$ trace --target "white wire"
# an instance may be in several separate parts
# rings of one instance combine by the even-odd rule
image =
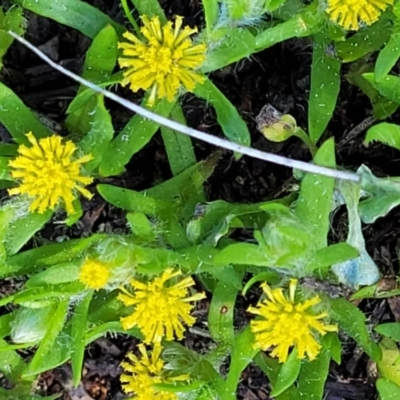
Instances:
[[[73,73],[54,62],[42,52],[29,42],[11,31],[7,33],[23,44],[56,70],[85,86],[95,91],[116,102],[130,110],[161,125],[176,131],[225,149],[259,159],[303,171],[340,179],[358,182],[360,179],[358,175],[354,173],[345,171],[341,171],[301,161],[291,159],[281,156],[240,145],[189,127],[154,113],[98,86]]]

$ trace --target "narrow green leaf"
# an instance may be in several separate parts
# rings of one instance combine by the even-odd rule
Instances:
[[[285,40],[295,37],[306,37],[318,31],[319,31],[322,20],[318,10],[319,6],[319,2],[315,1],[313,3],[306,7],[301,11],[295,14],[293,17],[286,21],[265,30],[256,36],[255,43],[256,51],[261,51]]]
[[[164,127],[161,127],[161,132],[169,163],[173,175],[177,175],[182,172],[187,168],[196,163],[196,159],[191,138],[189,136],[176,132]],[[178,102],[171,112],[171,117],[173,120],[186,125],[186,121],[181,107]]]
[[[392,25],[388,15],[384,14],[378,21],[370,26],[366,27],[350,37],[345,41],[341,42],[337,42],[336,47],[337,54],[345,63],[354,61],[380,48],[388,41],[392,30]]]
[[[314,36],[314,45],[311,70],[311,87],[309,96],[308,119],[309,135],[314,144],[316,144],[325,130],[333,114],[340,88],[340,73],[341,61],[335,56],[333,56],[326,51],[327,46],[329,46],[331,40],[325,33],[319,33]]]
[[[34,13],[54,20],[62,24],[76,29],[88,37],[93,38],[107,25],[110,24],[115,28],[118,33],[122,33],[124,28],[94,6],[92,6],[85,2],[78,0],[65,0],[61,1],[47,0],[42,0],[38,1],[34,0],[14,0],[14,3],[18,4],[24,8]]]
[[[330,360],[330,350],[324,336],[322,343],[323,348],[315,360],[304,362],[303,364],[298,378],[297,389],[299,399],[323,399],[325,383],[329,372]]]
[[[299,375],[301,367],[301,360],[297,356],[297,352],[296,348],[293,348],[289,355],[288,359],[283,363],[278,376],[271,392],[271,396],[274,397],[278,396],[288,389],[291,385],[295,382]]]
[[[93,111],[92,120],[90,124],[90,129],[84,137],[79,143],[78,146],[84,154],[90,154],[93,156],[93,160],[85,164],[85,170],[89,172],[93,171],[98,166],[102,160],[104,153],[112,139],[114,134],[114,130],[110,115],[104,104],[104,97],[100,95],[95,96],[96,105]]]
[[[109,203],[115,206],[131,212],[141,212],[150,215],[156,215],[166,210],[171,210],[171,203],[155,199],[145,193],[143,194],[136,191],[127,189],[105,184],[96,185],[100,195]]]
[[[57,337],[61,331],[63,327],[66,316],[68,311],[69,303],[69,298],[68,300],[60,301],[56,310],[53,315],[52,323],[49,328],[45,336],[41,342],[36,352],[24,373],[25,376],[29,376],[34,371],[41,365],[45,364],[47,355],[51,352],[54,343]]]
[[[216,86],[207,78],[204,83],[196,86],[194,93],[208,102],[215,108],[217,116],[217,120],[221,127],[226,137],[230,140],[234,142],[248,146],[250,145],[250,134],[247,126],[235,107],[232,104]]]
[[[255,39],[250,30],[243,28],[235,28],[221,27],[223,28],[216,29],[208,36],[207,41],[213,43],[213,48],[209,50],[205,61],[200,69],[201,73],[208,73],[225,67],[244,58],[251,56],[255,50]]]
[[[380,123],[368,129],[366,137],[364,143],[369,144],[374,141],[378,141],[395,148],[400,150],[400,126],[395,124],[387,123]]]
[[[376,386],[379,393],[380,397],[381,400],[396,400],[400,398],[400,386],[388,379],[383,378],[379,378],[376,383]]]
[[[235,337],[234,332],[233,320],[235,303],[238,292],[237,288],[224,282],[218,282],[213,292],[208,317],[208,326],[213,339],[216,343],[223,343],[229,345],[233,345]]]
[[[375,79],[378,81],[382,80],[391,70],[394,66],[398,60],[400,56],[400,45],[399,47],[400,39],[400,32],[393,32],[390,37],[384,48],[379,52],[377,60],[375,66]]]
[[[226,381],[225,385],[225,389],[226,393],[230,393],[231,399],[233,393],[236,393],[237,386],[242,372],[252,361],[253,358],[258,352],[253,345],[254,341],[254,336],[250,329],[249,325],[242,332],[237,335],[234,346],[232,351],[231,358],[228,375]]]
[[[160,5],[159,1],[157,0],[131,0],[135,7],[138,11],[140,16],[141,15],[145,15],[149,17],[159,16],[157,17],[159,17],[162,24],[164,24],[168,21],[163,10]]]
[[[310,225],[314,244],[316,249],[320,249],[327,246],[327,237],[329,230],[330,219],[329,219],[332,206],[333,193],[335,182],[333,178],[324,177],[320,175],[310,174],[306,174],[301,183],[300,195],[296,205],[296,212],[299,217]],[[322,144],[314,159],[315,164],[333,168],[336,167],[334,142],[333,137]]]
[[[124,166],[128,163],[132,156],[144,147],[148,143],[159,128],[158,124],[139,115],[135,115],[125,126],[122,131],[118,134],[110,144],[104,154],[103,159],[100,165],[100,174],[103,176],[117,175],[124,171]],[[159,101],[152,112],[163,116],[168,117],[176,102],[169,102],[166,100]]]
[[[80,301],[75,308],[71,321],[71,334],[72,338],[71,357],[71,364],[73,375],[73,383],[76,388],[81,380],[85,347],[85,343],[84,339],[85,337],[89,306],[94,292],[89,291]]]
[[[374,361],[378,361],[381,357],[382,353],[378,345],[372,341],[366,327],[366,317],[357,307],[348,301],[342,298],[330,300],[331,306],[331,317],[338,322],[340,328],[352,337]]]
[[[24,144],[29,145],[29,142],[26,137],[25,134],[31,131],[37,139],[48,136],[52,133],[48,128],[41,123],[36,115],[28,108],[25,105],[19,97],[10,89],[2,83],[0,81],[0,104],[3,104],[0,108],[0,121],[10,133],[14,140],[19,144]]]
[[[218,4],[219,3],[214,0],[202,0],[202,4],[204,12],[207,34],[209,35],[212,31],[213,30],[218,18],[219,9]]]
[[[82,77],[96,84],[103,84],[110,81],[112,72],[116,64],[118,53],[117,47],[118,37],[114,29],[111,25],[107,25],[96,35],[87,51],[83,68]],[[90,90],[88,93],[86,88],[82,84],[78,90],[77,95],[68,108],[68,116],[65,122],[68,129],[75,137],[78,135],[82,136],[91,131],[99,120],[97,113],[102,96]],[[80,95],[84,92],[91,94],[86,97]],[[104,111],[99,113],[104,116]],[[106,124],[112,125],[111,121]],[[76,105],[81,104],[78,109]]]

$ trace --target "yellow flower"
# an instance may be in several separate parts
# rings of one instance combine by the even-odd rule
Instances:
[[[21,183],[18,187],[7,190],[10,195],[25,194],[33,198],[29,211],[42,213],[49,209],[53,210],[59,204],[60,200],[63,200],[67,213],[71,214],[75,212],[72,203],[76,197],[78,191],[89,200],[93,195],[82,186],[89,184],[94,180],[90,177],[81,176],[80,165],[93,159],[91,155],[86,155],[75,160],[71,158],[77,148],[70,140],[62,144],[62,138],[55,135],[41,139],[38,142],[31,132],[26,135],[32,146],[28,147],[24,145],[20,145],[18,149],[19,156],[16,159],[9,162],[9,166],[13,169],[11,173],[12,178],[21,179]]]
[[[120,68],[127,68],[124,74],[124,78],[121,83],[124,86],[130,83],[130,89],[135,92],[140,89],[147,90],[151,88],[148,105],[152,106],[157,98],[167,98],[171,103],[182,84],[189,91],[193,91],[196,83],[203,83],[205,78],[191,71],[200,66],[205,59],[206,44],[193,45],[189,36],[197,32],[197,28],[186,27],[181,31],[183,17],[176,17],[174,29],[171,21],[162,27],[158,17],[153,17],[150,21],[146,15],[141,17],[144,25],[141,30],[145,40],[140,39],[131,33],[127,32],[123,35],[129,42],[118,43],[118,47],[123,49],[123,57],[119,59]]]
[[[182,274],[182,271],[174,271],[171,267],[163,272],[161,276],[153,279],[151,282],[145,283],[132,279],[130,283],[135,290],[132,294],[121,288],[122,292],[118,297],[126,306],[135,305],[134,312],[129,316],[121,319],[122,326],[125,330],[138,326],[144,336],[145,343],[160,343],[164,336],[170,341],[176,337],[180,340],[183,339],[183,334],[185,330],[183,323],[191,327],[194,323],[196,319],[190,315],[193,305],[188,303],[205,298],[205,293],[198,293],[188,297],[189,292],[188,288],[194,285],[194,280],[190,277],[185,278],[172,285],[165,284],[173,278]]]
[[[81,267],[79,278],[80,281],[90,288],[96,290],[103,288],[107,283],[110,276],[110,267],[106,264],[98,260],[87,258]]]
[[[139,344],[138,348],[141,354],[140,359],[132,353],[128,353],[129,362],[122,362],[120,366],[129,374],[122,374],[120,379],[122,384],[123,390],[127,393],[133,392],[136,396],[132,399],[139,400],[178,400],[177,394],[155,389],[152,385],[162,383],[171,383],[177,380],[186,380],[190,377],[187,375],[183,375],[173,378],[166,378],[163,371],[164,363],[160,356],[162,350],[160,345],[155,345],[150,358],[147,353],[144,344]]]
[[[288,356],[289,348],[293,346],[297,347],[298,358],[303,359],[307,355],[310,360],[315,359],[320,350],[321,346],[316,339],[316,332],[322,335],[332,331],[337,331],[337,325],[325,325],[321,320],[329,314],[324,312],[314,316],[308,309],[317,304],[322,300],[317,296],[296,304],[295,299],[295,294],[297,283],[297,279],[291,279],[289,287],[289,298],[283,294],[283,288],[271,289],[266,283],[262,284],[262,289],[268,298],[258,303],[256,307],[249,307],[248,312],[258,315],[262,318],[251,321],[251,329],[255,336],[255,347],[264,350],[274,347],[271,356],[273,357],[277,356],[280,362],[285,362]]]
[[[348,30],[358,30],[360,22],[370,25],[378,20],[380,15],[388,6],[393,4],[395,0],[328,0],[328,9],[326,10],[329,15],[329,18],[343,27]]]

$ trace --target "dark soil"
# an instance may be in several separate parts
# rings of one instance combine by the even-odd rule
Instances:
[[[268,142],[255,128],[255,118],[264,104],[270,103],[279,110],[293,115],[300,126],[306,128],[310,69],[312,45],[308,39],[287,41],[212,74],[211,79],[239,110],[252,132],[252,147],[302,160],[310,160],[307,149],[295,138],[280,144]],[[67,106],[76,93],[77,84],[52,69],[20,44],[14,43],[4,60],[5,64],[0,79],[17,93],[30,108],[54,122],[54,131],[65,133],[62,123]],[[135,340],[119,335],[99,339],[87,349],[83,379],[78,389],[72,389],[70,364],[43,374],[37,387],[41,394],[63,393],[63,399],[116,400],[123,398],[118,378],[121,372],[119,365],[127,351],[134,349]],[[206,187],[209,200],[222,199],[233,202],[256,202],[279,197],[287,193],[295,181],[289,168],[245,157],[235,162],[231,153],[225,152]],[[398,152],[386,146],[376,145],[367,148],[362,145],[363,133],[345,145],[340,145],[348,132],[371,114],[371,105],[368,99],[355,87],[343,80],[337,108],[326,137],[333,135],[338,143],[337,159],[339,165],[354,170],[364,163],[378,176],[398,175],[400,160]],[[26,38],[68,69],[79,73],[90,41],[78,32],[47,19],[27,13],[28,28]],[[340,366],[332,363],[325,398],[330,400],[375,399],[373,367],[352,341],[343,337],[343,360]],[[148,146],[133,158],[124,174],[117,178],[118,185],[141,190],[171,176],[161,137],[157,134]],[[380,267],[384,276],[393,276],[398,273],[399,229],[400,209],[395,209],[389,215],[364,229],[368,250]],[[42,235],[53,240],[59,236],[78,237],[102,230],[108,232],[123,232],[125,226],[122,213],[108,206],[99,196],[86,206],[83,222],[79,227],[67,228],[53,224],[48,225]],[[183,107],[189,126],[221,136],[213,109],[204,102],[189,94],[182,98]],[[244,371],[236,398],[245,400],[269,399],[269,384],[263,373],[256,366],[252,365]],[[202,26],[203,21],[200,1],[166,0],[161,2],[168,16],[183,15],[187,24]],[[397,301],[376,300],[361,302],[360,307],[367,315],[371,324],[399,319]],[[126,23],[118,1],[94,0],[90,2],[119,22]],[[333,229],[332,241],[344,240],[346,235],[345,211],[340,210],[332,221]],[[120,129],[131,115],[110,101],[106,106],[112,111],[116,130]],[[201,350],[208,347],[207,339],[189,331],[184,342],[190,347]],[[195,150],[199,160],[203,159],[216,149],[206,144],[195,141]],[[236,311],[238,325],[242,325],[249,299],[239,298]],[[205,301],[198,311],[199,327],[204,326],[208,305]],[[6,130],[0,126],[0,138],[6,142],[11,140]],[[0,282],[0,293],[9,291],[9,282]],[[119,88],[118,92],[134,100],[138,98]],[[392,119],[399,124],[399,113]]]

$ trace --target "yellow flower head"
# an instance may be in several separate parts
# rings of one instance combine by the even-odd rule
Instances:
[[[118,297],[126,306],[135,305],[134,312],[129,316],[121,319],[122,326],[125,330],[138,326],[144,336],[145,343],[160,343],[164,336],[169,342],[176,337],[180,340],[183,339],[183,334],[185,330],[183,323],[191,327],[194,323],[196,319],[190,315],[193,305],[189,303],[195,301],[205,298],[205,293],[199,293],[188,297],[189,293],[188,288],[194,285],[194,280],[190,277],[185,278],[172,285],[168,282],[173,278],[182,274],[181,271],[175,271],[171,268],[164,271],[160,277],[157,277],[148,283],[144,283],[134,279],[130,283],[134,290],[133,295],[122,288],[122,292]]]
[[[91,155],[86,155],[74,161],[72,157],[77,148],[73,142],[67,140],[64,145],[60,136],[55,135],[38,140],[30,132],[26,135],[32,146],[28,147],[24,145],[20,145],[18,149],[19,156],[15,159],[9,162],[9,166],[13,169],[11,172],[11,177],[21,180],[21,184],[17,187],[8,190],[10,195],[25,194],[33,198],[29,211],[42,213],[49,209],[53,210],[62,199],[68,214],[74,214],[74,208],[72,203],[76,197],[78,191],[85,197],[90,199],[93,195],[86,189],[83,186],[90,184],[94,178],[81,176],[80,165],[93,159]]]
[[[152,385],[160,383],[171,383],[176,380],[187,380],[190,376],[184,375],[174,378],[166,378],[163,371],[164,363],[160,356],[162,350],[160,345],[155,345],[150,358],[147,353],[144,344],[139,344],[138,348],[141,354],[140,359],[132,353],[128,353],[129,362],[122,362],[120,366],[129,374],[122,374],[120,379],[122,383],[123,390],[127,393],[133,392],[135,396],[133,399],[138,400],[178,400],[177,394],[155,389]]]
[[[310,360],[315,359],[320,350],[321,346],[316,339],[316,332],[323,335],[331,331],[337,331],[337,325],[325,325],[321,320],[329,314],[324,312],[314,316],[308,309],[321,301],[318,295],[312,298],[296,304],[295,299],[295,294],[297,283],[297,279],[291,279],[289,287],[289,297],[285,296],[282,288],[272,289],[265,283],[261,287],[268,298],[258,303],[256,307],[249,307],[248,312],[259,315],[260,319],[251,321],[251,329],[255,336],[255,347],[264,350],[274,346],[271,356],[278,357],[279,362],[286,362],[290,347],[294,346],[297,348],[298,358],[303,359],[307,355]]]
[[[79,280],[83,283],[89,288],[96,290],[103,288],[107,283],[110,276],[110,267],[105,263],[98,260],[87,258],[84,262],[81,268],[79,276]]]
[[[167,98],[171,103],[182,84],[189,91],[193,91],[196,83],[202,83],[205,79],[192,71],[201,65],[205,59],[206,45],[202,44],[193,45],[189,36],[197,32],[196,28],[185,27],[181,30],[183,17],[176,17],[174,29],[171,21],[162,27],[158,17],[153,17],[150,21],[147,16],[141,16],[144,25],[141,29],[143,40],[128,32],[123,35],[129,42],[118,43],[118,47],[123,49],[123,57],[119,59],[120,68],[126,68],[122,82],[123,86],[129,84],[131,90],[135,92],[140,89],[147,90],[151,88],[148,105],[152,106],[157,98]]]
[[[360,22],[370,25],[378,20],[380,15],[388,6],[393,4],[395,0],[328,0],[328,9],[326,10],[329,15],[329,18],[343,27],[348,30],[358,30]]]

